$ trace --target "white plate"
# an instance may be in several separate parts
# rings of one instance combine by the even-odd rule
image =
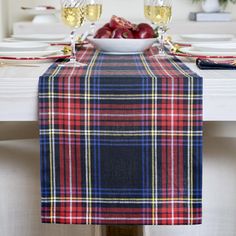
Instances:
[[[196,50],[192,47],[183,47],[185,48],[181,48],[181,52],[184,53],[197,56],[201,57],[202,56],[209,56],[230,57],[230,56],[234,57],[236,56],[236,52],[231,52],[215,51],[200,51]]]
[[[218,52],[236,52],[236,43],[223,43],[225,44],[220,43],[208,44],[210,43],[206,43],[202,44],[192,44],[193,49],[199,51]]]
[[[51,62],[55,61],[59,59],[64,59],[69,58],[69,55],[65,55],[61,52],[57,53],[59,54],[47,56],[41,57],[6,57],[0,56],[0,61],[7,63],[22,64],[35,64],[42,63]]]
[[[23,51],[39,51],[46,50],[49,46],[50,45],[45,43],[31,42],[10,42],[12,43],[4,42],[0,42],[0,52]]]
[[[91,37],[87,37],[88,41],[96,48],[100,50],[104,53],[109,52],[107,53],[114,54],[120,54],[118,55],[125,54],[136,54],[144,52],[147,49],[151,47],[154,42],[156,42],[156,38],[146,39],[98,39]]]
[[[51,44],[68,44],[66,45],[70,44],[70,40],[66,38],[62,40],[42,40],[38,41],[28,40],[23,40],[12,38],[4,38],[4,42],[37,42]]]
[[[64,49],[61,47],[55,47],[51,46],[53,47],[49,47],[45,50],[39,51],[8,51],[0,51],[0,56],[5,57],[35,57],[48,56],[54,54],[56,54],[62,51]]]
[[[234,35],[230,34],[183,34],[185,35],[180,35],[181,38],[189,42],[209,42],[224,41],[228,41],[233,39],[234,37]]]
[[[31,34],[27,35],[28,34],[24,35],[12,35],[13,40],[14,39],[28,41],[38,41],[42,42],[43,40],[43,42],[48,41],[60,41],[65,40],[66,36],[61,34]]]
[[[174,44],[178,44],[184,46],[192,46],[193,44],[196,45],[205,43],[210,44],[218,44],[222,42],[217,41],[219,42],[215,41],[203,42],[194,42],[188,41],[178,38],[173,38],[173,42]],[[236,43],[236,41],[234,38],[233,40],[225,41],[223,43]]]
[[[70,45],[71,43],[69,39],[67,38],[63,39],[65,40],[52,40],[38,41],[41,43],[46,43],[50,45],[57,46],[61,46],[61,45],[65,46],[66,45]],[[4,42],[30,42],[30,41],[19,40],[12,38],[4,38]],[[89,43],[86,41],[85,40],[82,44],[80,43],[75,43],[78,45],[85,45]],[[31,42],[35,42],[37,41],[33,41]]]

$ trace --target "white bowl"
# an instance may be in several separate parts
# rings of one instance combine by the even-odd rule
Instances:
[[[144,39],[104,39],[94,38],[90,36],[89,38],[88,36],[88,41],[96,48],[107,54],[139,54],[143,52],[152,46],[152,44],[156,42],[156,38]]]

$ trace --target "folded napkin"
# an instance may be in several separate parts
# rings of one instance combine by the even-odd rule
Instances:
[[[197,65],[199,69],[206,70],[234,70],[236,69],[236,65],[235,61],[231,60],[223,61],[215,61],[207,59],[202,59],[198,58],[196,61],[196,65]]]
[[[76,55],[89,66],[81,68],[65,68],[52,65],[39,81],[39,107],[41,163],[42,218],[42,222],[47,223],[80,224],[127,224],[146,225],[201,224],[202,209],[202,78],[194,73],[176,58],[151,58],[147,55],[105,55],[87,47]]]

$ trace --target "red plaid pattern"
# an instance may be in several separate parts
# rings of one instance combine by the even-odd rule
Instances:
[[[40,77],[39,86],[39,109],[40,131],[41,161],[42,219],[43,223],[86,224],[138,224],[143,225],[154,224],[201,224],[202,184],[202,79],[188,68],[179,60],[174,57],[156,59],[149,57],[150,51],[144,55],[104,55],[90,48],[79,51],[77,56],[88,66],[81,68],[59,68],[55,62],[44,75]]]

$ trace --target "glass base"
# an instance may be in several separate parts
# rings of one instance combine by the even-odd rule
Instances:
[[[158,54],[155,56],[160,57],[166,57],[168,55],[164,52]]]
[[[153,54],[155,55],[150,56],[150,58],[160,58],[167,57],[168,53],[167,55],[166,52],[163,50],[159,50],[158,54]]]
[[[151,58],[162,58],[167,57],[167,54],[163,53],[165,54],[156,54],[149,57]]]
[[[75,61],[71,61],[67,62],[58,64],[59,67],[83,67],[87,65],[87,64],[82,63]]]

